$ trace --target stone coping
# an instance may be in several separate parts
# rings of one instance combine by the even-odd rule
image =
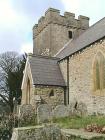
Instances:
[[[94,138],[101,138],[105,138],[105,134],[94,133],[92,132],[87,132],[83,130],[71,129],[61,129],[61,133],[69,137],[70,136],[72,135],[73,136],[79,137],[83,139],[90,140]],[[100,139],[100,140],[101,140],[102,139]]]
[[[26,130],[32,129],[30,130],[35,129],[39,129],[44,127],[46,125],[39,125],[35,126],[31,126],[23,127],[14,128],[14,129],[19,131]]]
[[[15,128],[14,129],[14,130],[19,131],[29,130],[36,129],[40,129],[46,127],[50,127],[54,126],[58,127],[59,126],[55,123],[50,123],[52,124],[46,123],[43,124],[34,126],[21,127]]]

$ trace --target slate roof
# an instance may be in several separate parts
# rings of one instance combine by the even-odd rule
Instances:
[[[59,52],[56,56],[57,57],[61,59],[62,59],[73,54],[74,53],[86,47],[100,39],[104,37],[105,37],[105,18],[103,18],[103,19],[99,21],[93,25],[83,33],[77,38],[73,40],[68,44],[66,45],[64,49]]]
[[[51,58],[47,57],[37,56],[31,55],[33,56],[29,57],[29,61],[32,74],[34,85],[40,85],[59,86],[63,87],[66,86],[61,72],[60,69],[59,65],[58,64],[58,60],[60,59],[56,58]]]

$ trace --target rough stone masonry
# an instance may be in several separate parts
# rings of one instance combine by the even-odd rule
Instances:
[[[41,99],[41,104],[46,103],[52,106],[52,108],[63,104],[67,105],[74,101],[78,103],[81,102],[85,103],[87,107],[88,114],[105,114],[105,18],[99,21],[90,27],[89,26],[89,18],[84,16],[79,16],[78,19],[75,19],[75,14],[67,12],[64,13],[64,15],[60,15],[60,11],[56,9],[50,8],[45,12],[45,16],[41,17],[38,22],[33,28],[33,54],[29,55],[27,59],[23,80],[22,87],[22,104],[33,104],[37,108],[36,102],[36,98]]]

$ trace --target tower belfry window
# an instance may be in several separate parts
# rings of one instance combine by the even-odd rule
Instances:
[[[68,35],[69,39],[72,39],[72,31],[68,31]]]

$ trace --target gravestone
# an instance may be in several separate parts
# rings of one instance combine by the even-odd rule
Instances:
[[[69,106],[68,105],[69,116],[80,116],[80,117],[88,115],[87,114],[87,108],[86,104],[82,102],[78,102],[74,101],[75,102],[71,102]]]
[[[69,116],[69,112],[67,107],[64,105],[60,105],[56,106],[56,107],[53,111],[53,117],[58,118],[65,117]]]
[[[31,125],[32,123],[32,125],[36,124],[36,117],[35,112],[32,106],[33,105],[27,104],[28,105],[25,104],[21,106],[20,109],[19,122],[19,126],[22,127],[29,125]]]
[[[76,106],[78,106],[76,104],[78,103],[76,101],[72,101],[68,106],[69,116],[75,115]]]
[[[77,110],[80,112],[81,116],[86,116],[87,114],[87,107],[85,103],[81,102],[79,102],[77,106]]]
[[[46,104],[41,104],[43,105],[39,105],[37,109],[37,119],[38,123],[48,122],[51,118],[52,117],[51,113],[52,115],[51,111],[51,107],[50,106]]]
[[[33,108],[31,104],[25,104],[21,106],[20,109],[20,115],[21,117],[30,115],[34,113],[34,112]]]

